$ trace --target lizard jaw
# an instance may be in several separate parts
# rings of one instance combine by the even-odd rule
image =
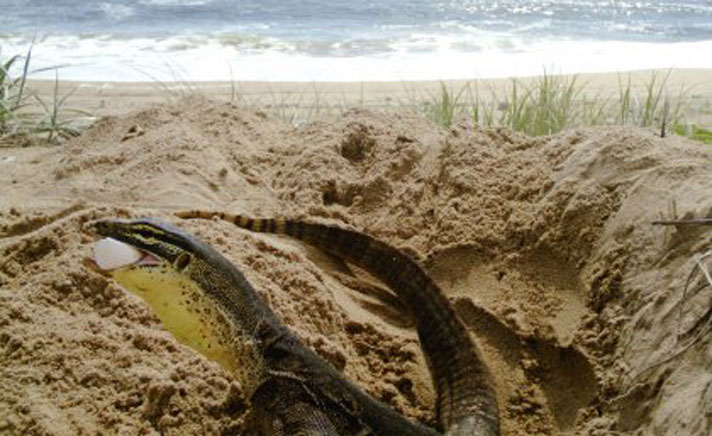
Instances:
[[[85,257],[82,263],[90,269],[103,275],[108,276],[114,270],[124,267],[133,266],[148,267],[160,265],[163,261],[159,258],[151,253],[134,247],[130,245],[112,238],[103,238],[96,242],[93,247],[93,257]]]

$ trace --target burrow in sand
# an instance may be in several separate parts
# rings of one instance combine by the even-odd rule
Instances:
[[[217,366],[179,344],[163,330],[144,304],[81,265],[93,239],[81,229],[85,221],[104,216],[156,216],[173,222],[172,211],[197,208],[305,218],[357,228],[401,248],[420,260],[447,294],[483,350],[494,374],[505,435],[608,434],[707,434],[712,425],[712,349],[708,333],[712,288],[696,273],[683,300],[686,279],[695,268],[695,255],[711,250],[712,234],[709,228],[657,228],[649,223],[661,215],[712,216],[711,150],[678,138],[659,138],[647,131],[627,129],[578,130],[536,140],[504,130],[480,130],[463,124],[446,132],[418,118],[351,111],[337,120],[294,129],[255,113],[216,103],[193,101],[104,120],[62,148],[1,149],[16,160],[0,167],[0,431],[1,435],[133,435],[240,434],[246,405],[239,386]],[[387,289],[362,271],[287,238],[250,234],[221,222],[175,222],[210,243],[235,263],[286,322],[311,346],[369,392],[409,416],[433,425],[433,393],[426,365],[411,325]],[[145,134],[126,137],[138,125]]]

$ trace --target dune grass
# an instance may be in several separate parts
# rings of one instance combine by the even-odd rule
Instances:
[[[583,89],[577,84],[577,75],[570,78],[548,75],[544,73],[532,86],[526,86],[513,79],[511,87],[512,91],[502,110],[502,124],[516,130],[532,135],[543,135],[555,133],[579,122],[576,104]]]
[[[363,88],[359,101],[355,103],[344,98],[339,102],[323,97],[317,83],[306,84],[302,91],[272,89],[265,95],[252,99],[242,91],[240,83],[234,79],[232,66],[228,63],[230,78],[230,102],[247,108],[260,110],[291,125],[302,126],[317,118],[342,113],[354,106],[389,112],[398,111],[414,112],[445,128],[465,118],[476,125],[486,127],[506,127],[533,136],[554,134],[563,130],[578,127],[626,125],[660,129],[661,136],[671,133],[687,136],[693,139],[709,141],[708,131],[699,126],[690,126],[686,120],[685,111],[688,101],[686,88],[672,92],[668,83],[673,70],[655,71],[642,83],[635,83],[633,74],[619,75],[617,95],[609,96],[591,95],[587,85],[580,76],[553,75],[544,70],[542,75],[531,79],[510,79],[508,86],[503,89],[480,85],[477,81],[466,82],[458,87],[452,83],[440,82],[438,91],[424,96],[423,89],[408,83],[402,84],[406,99],[391,106],[387,102],[371,106],[364,101]],[[191,95],[201,95],[200,87],[186,80],[187,74],[178,68],[167,66],[173,80],[164,83],[152,75],[146,74],[173,101]],[[395,101],[400,100],[395,97],[386,100]]]
[[[455,92],[442,81],[440,84],[440,94],[424,105],[424,112],[427,118],[431,119],[435,123],[444,127],[449,127],[458,118],[462,116],[463,109],[460,103],[465,91],[469,91],[469,86],[462,87],[459,91]]]
[[[4,136],[15,134],[20,130],[23,123],[23,117],[20,111],[27,106],[29,96],[26,90],[26,82],[31,56],[31,47],[24,59],[19,55],[14,55],[7,60],[0,63],[0,135]],[[21,64],[22,72],[18,77],[13,77],[12,72]]]
[[[32,134],[46,136],[47,143],[56,143],[77,136],[81,133],[79,129],[75,127],[72,119],[63,116],[70,113],[78,115],[90,115],[89,113],[80,110],[66,108],[67,99],[72,95],[72,91],[60,97],[58,92],[59,86],[59,81],[58,74],[55,69],[55,80],[52,99],[49,101],[42,99],[38,94],[32,95],[42,108],[44,112],[42,116],[35,118],[33,123],[30,128]]]
[[[712,130],[706,129],[702,127],[698,126],[694,124],[678,124],[673,129],[676,134],[687,137],[691,139],[712,145]]]
[[[684,88],[673,90],[669,89],[668,83],[672,70],[654,71],[645,83],[634,83],[631,75],[619,76],[617,98],[586,95],[586,83],[582,83],[579,76],[562,76],[545,73],[532,80],[512,79],[504,92],[491,89],[483,91],[477,82],[468,82],[456,91],[442,83],[440,93],[431,97],[423,106],[422,112],[426,118],[446,128],[459,119],[468,119],[476,125],[487,127],[504,126],[533,136],[553,134],[569,128],[610,125],[653,127],[660,128],[663,137],[668,131],[708,143],[712,140],[710,131],[698,126],[690,126],[685,122],[688,102],[688,90]]]
[[[24,55],[17,54],[4,61],[0,51],[0,145],[7,144],[20,144],[27,145],[33,143],[38,139],[50,144],[55,144],[79,134],[79,130],[72,125],[69,113],[89,115],[85,112],[66,108],[66,102],[71,93],[59,96],[59,80],[56,68],[45,68],[38,70],[30,70],[33,44],[32,43]],[[30,74],[49,70],[55,70],[55,84],[51,100],[44,99],[27,87],[27,81]],[[42,108],[40,112],[30,109],[38,107]]]

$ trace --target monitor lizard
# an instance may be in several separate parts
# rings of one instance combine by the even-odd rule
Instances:
[[[153,219],[133,220],[100,220],[90,225],[98,234],[116,239],[139,249],[144,255],[139,261],[111,270],[102,270],[91,259],[86,262],[91,268],[113,278],[146,301],[169,331],[180,340],[213,360],[235,375],[251,403],[249,432],[266,436],[436,436],[438,431],[409,420],[367,394],[298,340],[258,295],[239,270],[213,248],[175,227]],[[462,329],[465,334],[452,338],[437,334],[434,329],[418,322],[418,331],[431,364],[436,382],[440,422],[448,436],[498,435],[498,421],[495,402],[487,370],[461,324],[450,310],[437,309],[431,318],[434,324],[442,323],[441,316],[450,317],[459,328],[448,327],[447,331]],[[424,304],[429,310],[432,301],[448,304],[438,291],[435,298],[413,297],[412,304]],[[423,276],[418,283],[430,289],[430,281],[413,261],[407,275]],[[377,254],[388,246],[363,235],[375,248],[364,251],[364,259]],[[387,252],[397,266],[410,265],[396,249]],[[314,228],[304,223],[295,234],[303,238]],[[279,230],[278,221],[261,220],[266,229]],[[383,277],[385,268],[381,266],[374,274]],[[474,360],[474,370],[467,369]],[[405,281],[393,278],[390,283]],[[427,338],[434,333],[437,340]]]
[[[226,213],[194,210],[176,213],[178,217],[185,219],[204,219],[219,218],[251,231],[288,235],[361,267],[388,285],[397,295],[414,319],[421,344],[428,360],[437,395],[436,410],[440,427],[447,430],[449,435],[499,434],[498,410],[490,374],[481,353],[440,288],[414,260],[403,252],[363,233],[334,226],[280,218],[254,218]]]

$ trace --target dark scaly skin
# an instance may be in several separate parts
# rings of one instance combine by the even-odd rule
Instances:
[[[332,226],[278,218],[254,218],[217,212],[191,211],[177,214],[181,218],[187,219],[196,218],[208,219],[216,217],[252,231],[285,234],[291,236],[362,267],[387,284],[409,309],[415,320],[420,341],[428,359],[437,394],[436,406],[439,424],[448,436],[499,435],[498,409],[489,371],[480,352],[439,287],[416,262],[402,252],[365,234]],[[378,431],[383,420],[380,420],[371,426]]]
[[[310,398],[304,396],[307,392],[300,386],[298,381],[282,378],[274,378],[262,384],[252,397],[251,401],[253,410],[252,415],[253,425],[261,434],[273,436],[298,435],[312,436],[335,435],[341,435],[340,431],[326,412],[321,410],[325,408],[313,403]],[[365,428],[364,433],[369,434]]]
[[[271,436],[438,436],[437,431],[409,420],[367,394],[306,346],[282,323],[236,267],[213,248],[175,227],[151,219],[129,220],[103,220],[92,223],[92,229],[102,236],[113,238],[150,253],[162,260],[162,264],[150,266],[135,264],[102,273],[135,284],[142,297],[154,293],[167,293],[172,297],[160,303],[176,306],[180,315],[179,321],[214,327],[211,338],[216,346],[230,350],[233,358],[222,356],[221,366],[236,362],[241,366],[251,366],[235,372],[238,381],[246,388],[251,404],[250,435]],[[193,310],[184,311],[185,303],[178,301],[190,286],[200,291],[192,293],[188,304]],[[162,312],[164,325],[170,325],[172,313],[170,307]],[[184,343],[202,352],[191,340],[184,337]],[[215,308],[219,313],[205,313],[206,308]],[[171,286],[164,286],[172,277]]]

